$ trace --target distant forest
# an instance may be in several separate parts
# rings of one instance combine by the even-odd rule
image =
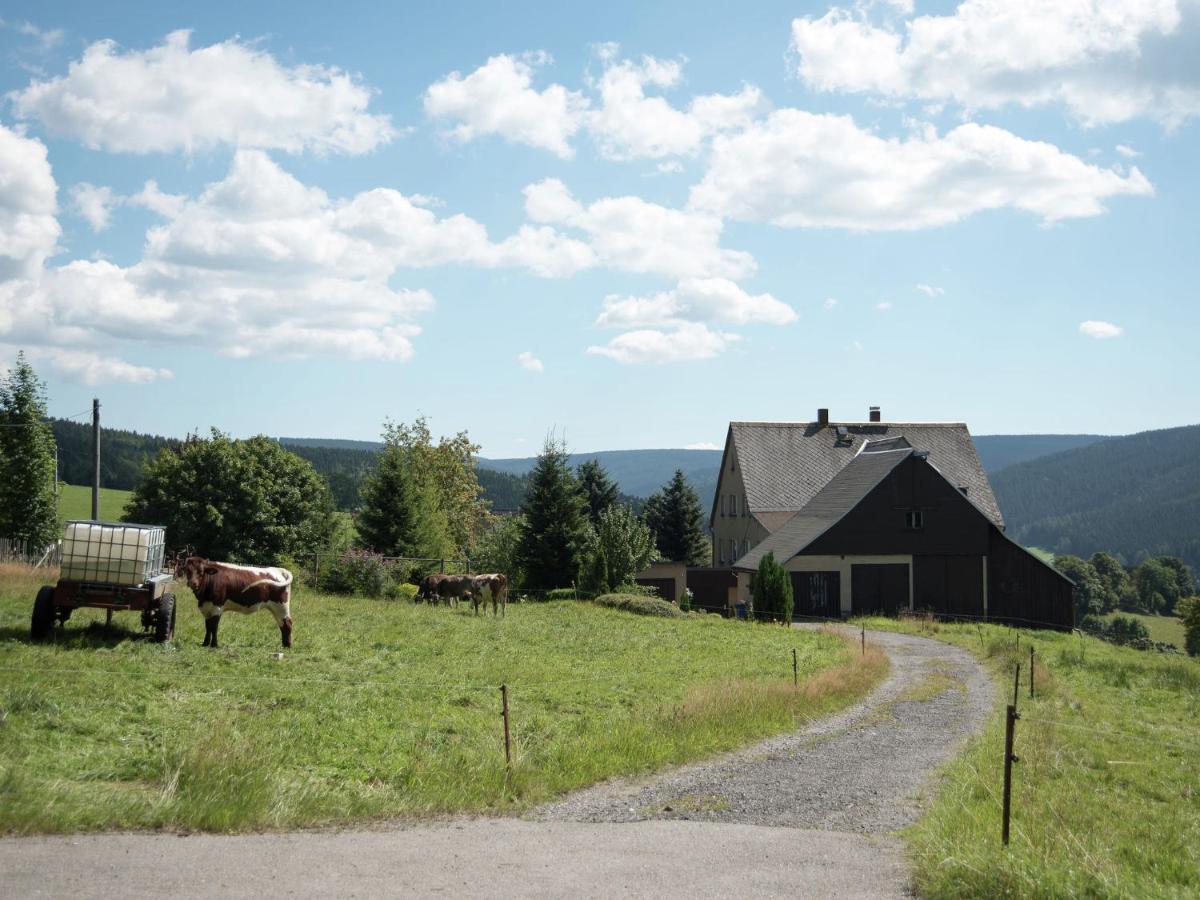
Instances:
[[[1188,426],[1112,438],[1008,467],[991,476],[992,485],[1008,525],[1008,534],[1021,543],[1084,557],[1104,549],[1132,567],[1148,557],[1166,555],[1179,557],[1200,572],[1200,426]]]

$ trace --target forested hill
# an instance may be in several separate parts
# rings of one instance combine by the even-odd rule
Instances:
[[[1127,565],[1152,555],[1181,556],[1194,569],[1200,569],[1200,424],[1106,439],[1086,446],[1010,466],[991,476],[992,485],[1007,523],[1008,534],[1021,543],[1086,557],[1099,549],[1119,555]]]
[[[978,435],[973,437],[985,472],[995,473],[1011,465],[1087,445],[1106,439],[1104,435],[1076,434],[1050,434],[1042,435],[1033,434],[1029,435]]]
[[[597,460],[625,494],[644,498],[660,489],[670,481],[676,469],[682,470],[701,498],[702,505],[707,507],[716,490],[716,483],[722,451],[709,450],[662,449],[622,450],[571,454],[569,458],[571,467],[577,467],[585,461]],[[536,461],[534,457],[501,459],[479,459],[479,467],[517,474],[525,474],[531,471]]]

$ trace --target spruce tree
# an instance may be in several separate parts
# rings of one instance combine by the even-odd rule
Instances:
[[[768,552],[760,561],[759,567],[754,577],[753,592],[755,618],[764,621],[791,622],[794,603],[793,592],[790,575],[775,559],[773,552]]]
[[[682,561],[689,565],[703,565],[710,556],[709,542],[703,527],[703,513],[698,497],[681,470],[676,470],[671,482],[661,491],[655,493],[648,499],[644,509],[644,518],[648,527],[654,532],[657,546],[661,558],[672,561]]]
[[[416,530],[417,508],[417,490],[404,453],[399,446],[388,444],[381,453],[375,469],[366,477],[360,490],[362,505],[356,524],[359,540],[362,545],[386,556],[405,556],[412,547]]]
[[[577,469],[577,477],[586,498],[589,518],[593,526],[597,526],[601,512],[610,507],[619,499],[619,487],[610,480],[603,466],[596,460],[590,460],[581,464]]]
[[[44,384],[39,380],[23,353],[19,353],[14,367],[0,379],[0,437],[0,536],[27,542],[36,548],[48,545],[58,534],[55,474],[55,444],[51,426],[46,422],[47,406]]]
[[[519,549],[519,556],[526,586],[535,589],[565,587],[579,580],[587,549],[588,533],[584,496],[569,467],[567,450],[562,443],[548,437],[531,474],[527,492],[521,507],[524,522]]]

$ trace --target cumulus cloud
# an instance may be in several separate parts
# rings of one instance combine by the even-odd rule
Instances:
[[[863,8],[834,8],[821,17],[801,17],[792,22],[792,46],[797,56],[799,76],[812,88],[825,91],[868,92],[891,98],[956,103],[967,109],[995,108],[1011,104],[1029,107],[1060,103],[1084,125],[1102,125],[1147,116],[1171,128],[1200,113],[1200,72],[1191,62],[1200,48],[1200,4],[1170,0],[1083,0],[1069,3],[1038,0],[965,0],[950,15],[926,15],[899,23],[873,24]]]
[[[281,66],[270,54],[235,39],[192,50],[189,31],[174,31],[161,44],[144,51],[124,50],[108,39],[91,44],[63,76],[37,81],[9,95],[18,117],[37,119],[53,134],[77,139],[90,148],[119,152],[196,151],[224,144],[299,152],[362,154],[390,141],[395,133],[388,117],[367,112],[372,91],[345,71],[320,65]]]
[[[857,126],[851,117],[782,108],[739,134],[719,136],[714,140],[711,163],[701,182],[692,189],[688,208],[734,219],[767,221],[783,227],[836,227],[862,231],[905,230],[948,224],[985,210],[1013,208],[1036,214],[1046,223],[1101,214],[1109,198],[1124,195],[1151,196],[1154,188],[1135,166],[1127,174],[1089,164],[1047,143],[1025,140],[999,128],[966,123],[941,136],[929,125],[903,139],[885,138]]]
[[[531,351],[524,351],[517,355],[518,365],[522,368],[540,374],[544,371],[544,366],[541,360],[536,357]]]
[[[76,213],[88,222],[93,232],[99,232],[106,229],[110,223],[111,210],[120,200],[108,186],[97,187],[87,182],[82,182],[71,188],[71,198],[73,207]]]
[[[1143,154],[1128,145],[1119,144],[1114,148],[1118,154],[1128,159],[1137,158]]]
[[[1121,336],[1125,330],[1121,327],[1107,321],[1097,320],[1083,321],[1079,326],[1079,333],[1094,339],[1109,339]]]
[[[661,364],[702,360],[719,355],[731,344],[739,339],[737,335],[709,330],[703,323],[685,323],[669,331],[649,329],[628,332],[615,337],[605,345],[587,347],[587,354],[606,356],[621,364],[639,364],[648,363]]]
[[[919,283],[914,286],[915,290],[931,298],[933,298],[944,295],[945,291],[943,288],[923,283]]]
[[[797,315],[792,308],[768,293],[753,296],[726,278],[684,279],[672,290],[657,292],[646,297],[610,295],[604,299],[603,309],[596,324],[601,327],[626,328],[679,325],[689,322],[718,322],[723,324],[742,325],[757,323],[783,325],[796,321]]]
[[[424,109],[431,118],[453,120],[459,123],[448,132],[455,139],[467,141],[486,135],[497,135],[509,141],[547,150],[562,158],[570,158],[574,153],[569,141],[583,124],[583,114],[589,104],[586,97],[554,83],[540,92],[533,87],[534,68],[550,61],[545,53],[533,53],[519,57],[503,54],[492,57],[482,66],[465,76],[456,71],[430,86],[425,93]]]
[[[456,71],[429,86],[424,97],[425,112],[432,118],[454,123],[447,133],[462,142],[493,134],[507,141],[545,149],[564,159],[574,155],[573,137],[586,128],[603,157],[625,160],[697,154],[711,135],[745,126],[765,104],[760,89],[746,84],[738,93],[695,96],[681,109],[656,92],[676,88],[682,83],[682,62],[645,56],[638,61],[620,59],[617,45],[607,44],[599,47],[600,75],[589,83],[597,95],[595,104],[584,93],[553,83],[539,90],[533,83],[536,69],[550,61],[545,52],[494,56],[466,76]],[[659,166],[659,172],[680,172],[679,166]]]
[[[892,303],[889,301],[880,301],[875,305],[875,309],[879,311],[889,311],[892,307]]]
[[[57,186],[48,160],[46,147],[42,142],[0,124],[0,282],[13,277],[33,277],[40,271],[46,258],[55,251],[61,231],[57,218]]]
[[[629,272],[658,274],[670,277],[711,277],[740,278],[755,271],[755,261],[749,253],[724,249],[720,245],[723,226],[720,217],[701,211],[677,210],[651,203],[635,196],[602,198],[586,206],[576,199],[559,179],[547,179],[525,188],[525,211],[533,222],[583,231],[599,264]]]
[[[606,45],[600,52],[605,67],[597,82],[601,105],[588,116],[588,126],[602,154],[613,159],[660,158],[673,155],[696,155],[706,138],[723,131],[745,127],[765,103],[758,87],[745,85],[739,93],[731,95],[717,94],[694,97],[685,109],[677,109],[661,96],[647,94],[647,88],[663,90],[678,86],[682,80],[682,63],[644,56],[639,62],[618,59],[616,45]]]
[[[839,300],[831,297],[827,298],[823,301],[823,308],[827,310],[831,310],[835,308],[839,305]]]

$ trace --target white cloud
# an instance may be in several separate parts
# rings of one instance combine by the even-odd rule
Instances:
[[[429,117],[454,123],[447,134],[465,142],[487,135],[497,135],[508,141],[548,150],[563,159],[574,155],[573,138],[584,128],[590,133],[603,157],[625,160],[697,154],[712,135],[746,126],[765,104],[759,88],[745,84],[738,93],[693,96],[685,108],[677,108],[661,95],[646,93],[677,88],[682,84],[682,62],[645,56],[639,61],[619,59],[616,44],[605,44],[597,50],[602,74],[588,82],[598,95],[595,104],[585,94],[554,83],[540,90],[534,87],[534,69],[550,61],[545,52],[495,56],[466,76],[456,71],[429,86],[424,97],[424,108]],[[677,165],[659,166],[659,173],[682,171]]]
[[[143,188],[138,194],[125,198],[122,202],[145,208],[165,218],[173,218],[180,213],[187,198],[182,195],[172,195],[164,193],[159,189],[156,181],[152,179],[145,182]]]
[[[718,355],[739,339],[737,335],[711,331],[703,323],[686,323],[670,331],[651,329],[628,332],[615,337],[605,345],[587,347],[587,353],[606,356],[621,364],[634,364],[649,363],[661,364],[702,360]]]
[[[755,261],[749,253],[720,248],[723,224],[719,217],[707,213],[672,209],[648,202],[636,196],[602,198],[584,207],[558,179],[547,179],[525,188],[526,213],[534,222],[581,230],[588,236],[588,243],[599,264],[634,273],[650,273],[673,277],[743,277],[755,271]]]
[[[660,174],[678,174],[684,171],[683,165],[677,160],[669,160],[664,162],[660,162],[656,164],[656,172]]]
[[[919,283],[914,286],[915,291],[925,294],[928,297],[933,298],[944,295],[945,291],[943,288],[923,283]]]
[[[852,342],[853,349],[857,352],[862,352],[864,349],[864,345],[859,341],[856,340]]]
[[[29,22],[12,23],[11,27],[19,33],[25,36],[34,38],[43,50],[49,50],[61,44],[65,35],[63,29],[43,29]],[[1,19],[0,25],[6,24]]]
[[[191,152],[224,144],[299,152],[306,151],[363,154],[391,140],[395,133],[387,116],[367,113],[372,91],[352,76],[338,69],[317,65],[281,66],[271,55],[235,39],[191,50],[187,30],[170,33],[162,44],[144,51],[122,51],[112,40],[92,43],[64,76],[38,81],[9,95],[18,117],[38,119],[51,133],[76,139],[93,149],[138,153],[181,150]]]
[[[686,445],[685,445],[684,449],[691,450],[716,450],[718,451],[724,449],[721,445],[711,442],[698,442]]]
[[[831,310],[839,305],[839,300],[831,297],[827,298],[823,301],[823,308],[827,310]]]
[[[780,325],[792,323],[798,318],[794,310],[768,293],[753,296],[726,278],[684,279],[672,290],[659,292],[645,297],[610,295],[604,299],[604,307],[596,323],[599,327],[631,328],[679,325],[689,322],[714,322],[737,325],[760,323]]]
[[[696,155],[707,137],[727,130],[745,127],[765,102],[758,87],[745,85],[737,95],[714,94],[693,97],[686,110],[677,109],[661,96],[647,96],[646,88],[667,89],[676,87],[682,82],[682,63],[645,56],[638,62],[616,59],[616,45],[606,45],[601,54],[605,67],[597,83],[601,102],[599,108],[588,115],[588,126],[603,156],[614,159],[657,158],[674,155]]]
[[[873,25],[864,11],[836,7],[820,18],[798,18],[792,22],[792,47],[798,56],[798,73],[811,88],[827,91],[868,92],[891,98],[956,103],[969,110],[1016,104],[1029,107],[1060,103],[1085,125],[1101,125],[1147,115],[1171,128],[1200,113],[1200,74],[1193,64],[1200,34],[1200,5],[1172,0],[1079,0],[1065,3],[1040,0],[965,0],[949,15],[925,15],[897,24]]]
[[[516,358],[519,366],[529,371],[541,374],[544,370],[544,366],[541,360],[536,357],[531,351],[522,351]]]
[[[99,232],[107,228],[110,222],[111,210],[113,206],[120,202],[120,198],[116,197],[111,188],[104,186],[97,187],[87,182],[82,182],[75,185],[71,190],[72,203],[76,213],[88,222],[93,232]]]
[[[889,311],[892,307],[892,303],[889,301],[881,301],[875,305],[875,309],[879,311]]]
[[[1079,326],[1079,333],[1094,339],[1109,339],[1121,336],[1125,330],[1121,327],[1109,322],[1098,320],[1083,321]]]
[[[1128,159],[1137,158],[1143,155],[1142,153],[1127,145],[1119,144],[1114,148],[1118,154]]]
[[[963,124],[941,137],[928,125],[904,139],[884,138],[857,126],[851,117],[782,109],[741,133],[715,138],[710,167],[701,182],[692,189],[689,208],[735,219],[768,221],[783,227],[836,227],[862,231],[915,229],[952,223],[983,210],[1013,208],[1039,215],[1045,223],[1102,214],[1106,199],[1122,195],[1152,195],[1153,187],[1135,166],[1126,174],[1088,164],[1048,143],[1027,141],[997,127]]]
[[[40,141],[0,125],[0,282],[13,277],[32,277],[40,270],[46,258],[55,251],[61,231],[57,218],[57,186],[48,160],[46,146]]]
[[[484,135],[498,135],[509,141],[548,150],[562,158],[570,158],[574,153],[569,141],[581,126],[588,99],[555,83],[540,92],[531,87],[534,67],[550,62],[548,55],[537,53],[517,57],[505,54],[495,56],[467,76],[455,72],[428,87],[424,99],[425,112],[433,118],[458,120],[458,124],[448,133],[458,140],[468,141]]]

